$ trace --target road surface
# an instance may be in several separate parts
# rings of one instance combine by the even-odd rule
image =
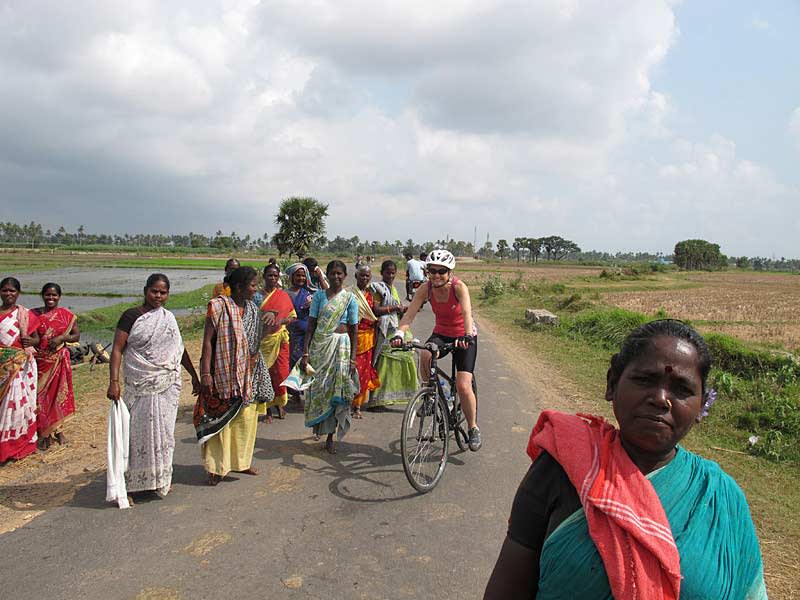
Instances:
[[[213,489],[207,485],[188,410],[181,411],[176,429],[175,469],[172,490],[166,499],[143,500],[130,510],[120,510],[104,502],[105,479],[101,476],[79,491],[67,505],[51,509],[22,528],[2,536],[1,564],[3,597],[11,599],[76,598],[92,599],[127,598],[317,598],[324,599],[480,598],[503,539],[510,506],[516,488],[529,463],[525,453],[527,437],[540,407],[523,374],[514,371],[498,350],[499,339],[481,331],[478,356],[479,418],[485,445],[479,453],[461,453],[452,441],[450,462],[439,486],[427,495],[417,495],[404,476],[398,448],[403,407],[366,415],[354,425],[333,457],[311,438],[299,412],[289,413],[284,421],[260,425],[253,464],[262,471],[258,476],[234,475]],[[422,340],[432,331],[432,316],[429,308],[418,316],[412,331]]]

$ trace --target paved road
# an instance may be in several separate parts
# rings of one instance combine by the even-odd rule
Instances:
[[[81,489],[68,505],[53,509],[24,527],[1,537],[2,597],[15,599],[40,598],[338,598],[480,598],[502,541],[513,493],[529,462],[523,451],[538,408],[530,390],[516,383],[525,377],[509,370],[497,349],[497,340],[483,332],[479,346],[480,422],[484,436],[483,451],[452,454],[442,482],[430,495],[418,496],[405,479],[399,453],[399,432],[403,408],[368,414],[354,425],[335,456],[328,455],[303,426],[302,414],[290,413],[285,421],[260,425],[254,461],[261,475],[232,477],[215,488],[207,487],[188,411],[178,417],[173,490],[166,499],[149,500],[123,512],[104,503],[104,477]],[[429,309],[419,316],[414,331],[423,339],[432,327]]]

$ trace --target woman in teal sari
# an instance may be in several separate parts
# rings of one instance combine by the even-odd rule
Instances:
[[[329,263],[326,270],[329,288],[316,290],[310,309],[304,352],[300,362],[300,371],[305,373],[308,364],[315,372],[306,393],[305,409],[305,425],[313,428],[315,436],[327,435],[326,448],[329,453],[336,454],[334,432],[340,441],[349,429],[351,421],[350,408],[351,401],[360,389],[356,370],[357,326],[359,321],[357,301],[353,293],[343,288],[347,268],[342,261],[334,260]]]
[[[606,399],[612,402],[618,430],[599,417],[543,411],[529,441],[528,452],[534,462],[516,493],[505,541],[484,595],[484,600],[532,598],[625,599],[766,599],[761,553],[746,499],[737,484],[714,463],[677,446],[709,406],[703,402],[712,359],[702,337],[681,321],[659,319],[633,330],[611,362],[607,377]]]

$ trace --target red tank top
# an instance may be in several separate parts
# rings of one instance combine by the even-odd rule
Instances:
[[[455,276],[451,280],[451,284],[448,296],[445,302],[440,303],[436,301],[433,295],[431,281],[428,282],[428,300],[435,315],[435,326],[432,333],[448,337],[457,338],[465,335],[465,325],[460,303],[455,293],[455,287],[459,280]]]

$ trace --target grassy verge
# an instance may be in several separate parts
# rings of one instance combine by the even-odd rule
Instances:
[[[712,384],[718,387],[719,399],[706,419],[692,430],[683,443],[685,447],[719,463],[744,489],[760,536],[770,597],[791,598],[800,592],[800,581],[796,576],[800,551],[800,523],[796,508],[800,502],[800,461],[795,427],[798,416],[798,380],[779,358],[772,369],[757,351],[724,336],[711,340],[712,352],[727,344],[725,371],[718,369],[712,374]],[[554,408],[588,411],[610,417],[610,406],[604,401],[605,377],[610,355],[630,329],[648,318],[644,315],[597,305],[583,298],[571,299],[570,286],[551,284],[515,290],[477,303],[478,314],[490,320],[522,355],[536,355],[551,369],[574,385],[580,399],[577,407],[574,399]],[[561,326],[547,329],[529,325],[524,321],[525,308],[545,307],[562,316]],[[762,425],[785,429],[777,441],[760,439],[756,447],[762,455],[756,457],[748,440],[752,428]],[[760,368],[764,370],[753,378],[754,371]],[[477,288],[473,295],[481,297]]]
[[[97,334],[105,334],[112,336],[120,315],[129,308],[140,305],[140,301],[128,303],[120,303],[86,312],[78,315],[78,325],[82,332]],[[193,291],[171,294],[165,307],[169,309],[196,309],[202,312],[207,304],[214,286],[208,285]]]

